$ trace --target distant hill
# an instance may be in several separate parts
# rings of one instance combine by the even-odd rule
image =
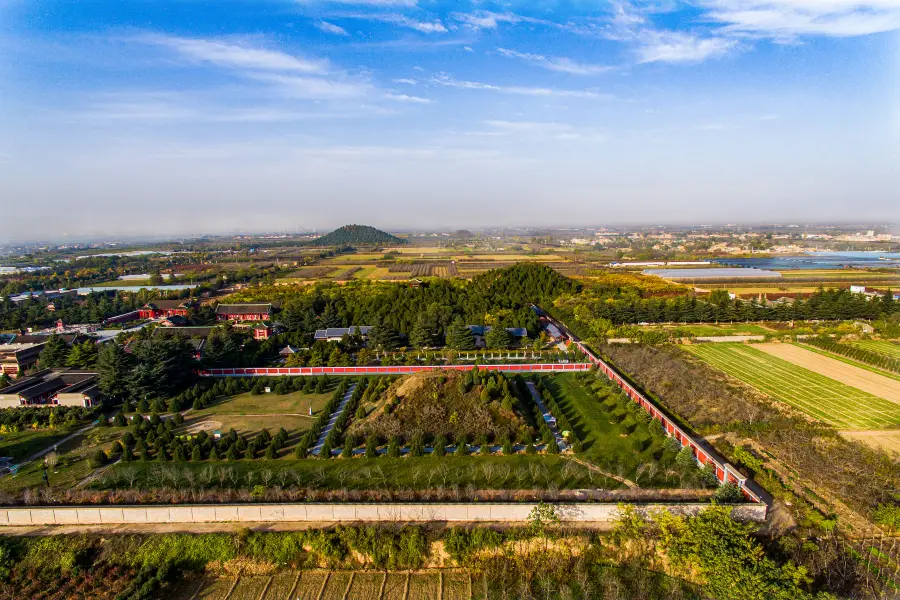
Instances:
[[[408,244],[407,240],[402,239],[370,226],[350,224],[344,226],[310,242],[311,246],[335,246],[358,245],[376,245],[383,246]]]

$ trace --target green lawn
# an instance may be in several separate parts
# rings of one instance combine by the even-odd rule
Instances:
[[[0,434],[0,456],[7,457],[12,457],[18,461],[24,460],[33,454],[51,445],[70,434],[71,430],[64,428],[52,430],[27,430],[19,432]]]
[[[584,458],[597,465],[633,480],[639,467],[656,462],[666,463],[674,459],[675,453],[664,449],[665,437],[654,438],[650,446],[641,452],[634,448],[633,441],[638,436],[650,436],[648,424],[638,422],[632,434],[627,432],[626,425],[635,423],[634,415],[619,423],[614,423],[613,412],[628,407],[629,402],[614,394],[612,386],[602,380],[595,380],[590,387],[578,380],[577,375],[568,373],[544,377],[545,384],[551,392],[574,430],[574,434],[582,441]],[[672,487],[680,482],[679,476],[669,477],[664,469],[658,469],[655,473],[643,475],[639,483],[645,487]],[[604,402],[611,396],[619,399],[614,408],[607,407]]]
[[[774,332],[772,330],[758,324],[746,323],[736,323],[734,324],[724,324],[714,325],[704,324],[679,326],[678,329],[687,331],[701,337],[710,336],[749,335],[763,335]]]
[[[88,462],[97,449],[108,450],[112,445],[126,430],[118,428],[101,428],[97,427],[60,445],[58,451],[58,461],[54,470],[48,474],[51,487],[58,489],[69,489],[91,474],[93,469]],[[14,476],[8,475],[0,479],[0,491],[14,491],[43,486],[43,460],[37,460],[26,465]]]
[[[859,340],[861,341],[849,342],[854,346],[873,352],[885,355],[894,358],[900,358],[900,343],[887,341],[865,340]]]
[[[472,456],[465,457],[382,458],[372,459],[361,458],[322,460],[317,459],[247,460],[189,463],[143,463],[117,464],[96,483],[94,487],[109,489],[131,486],[131,476],[136,487],[147,488],[172,486],[171,476],[182,477],[188,469],[195,474],[194,486],[219,488],[221,475],[223,487],[245,489],[265,483],[262,478],[267,474],[272,475],[268,486],[313,487],[320,489],[376,490],[413,490],[473,486],[478,489],[546,489],[553,486],[563,489],[582,489],[587,488],[618,489],[622,485],[560,456],[528,455],[500,456]]]
[[[717,343],[686,346],[682,348],[713,366],[767,394],[790,405],[807,414],[839,428],[881,428],[900,425],[900,405],[867,393],[743,344]]]
[[[273,433],[282,427],[292,433],[308,429],[333,394],[329,391],[321,394],[308,394],[301,392],[293,392],[283,395],[272,393],[257,395],[246,393],[223,399],[201,410],[191,410],[185,414],[185,423],[181,431],[217,430],[228,431],[231,427],[240,433],[254,433],[264,428],[270,429]],[[312,419],[308,414],[312,407]]]

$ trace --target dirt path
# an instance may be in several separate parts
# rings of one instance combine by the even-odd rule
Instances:
[[[772,344],[758,344],[753,347],[798,366],[820,374],[824,376],[881,398],[900,404],[900,382],[869,371],[791,344],[774,343]]]
[[[629,488],[638,488],[639,486],[634,482],[630,480],[605,471],[588,462],[571,455],[565,455],[564,458],[572,461],[590,470],[621,483]]]

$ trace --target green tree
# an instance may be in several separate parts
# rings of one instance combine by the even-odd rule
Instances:
[[[466,327],[465,323],[461,317],[457,317],[453,321],[447,331],[446,338],[446,344],[451,348],[457,350],[471,350],[475,348],[475,339],[474,335],[470,329]]]
[[[53,368],[66,366],[70,349],[68,345],[63,338],[53,333],[47,341],[40,353],[38,361],[41,368]]]
[[[513,344],[513,336],[505,328],[498,326],[494,326],[485,336],[485,342],[488,348],[510,348]]]
[[[66,360],[66,366],[75,369],[82,369],[94,367],[98,358],[98,351],[97,344],[92,340],[87,340],[84,342],[73,346]]]
[[[376,348],[387,351],[395,350],[400,347],[401,339],[398,332],[394,328],[380,320],[378,320],[374,326],[370,329],[368,337],[370,341]]]
[[[410,344],[415,347],[420,348],[432,347],[437,345],[438,335],[428,317],[425,313],[421,313],[418,317],[414,326],[409,335]]]

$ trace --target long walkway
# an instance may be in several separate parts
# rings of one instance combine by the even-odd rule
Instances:
[[[352,395],[356,387],[356,383],[351,384],[338,406],[330,417],[328,422],[322,430],[318,439],[315,445],[311,451],[311,454],[317,456],[321,453],[325,440],[349,402]]]
[[[564,451],[568,449],[568,445],[559,430],[555,419],[552,415],[549,410],[543,402],[533,382],[528,382],[527,385],[535,402],[538,406],[542,414],[543,419],[547,424],[549,429],[556,439],[560,451]]]

